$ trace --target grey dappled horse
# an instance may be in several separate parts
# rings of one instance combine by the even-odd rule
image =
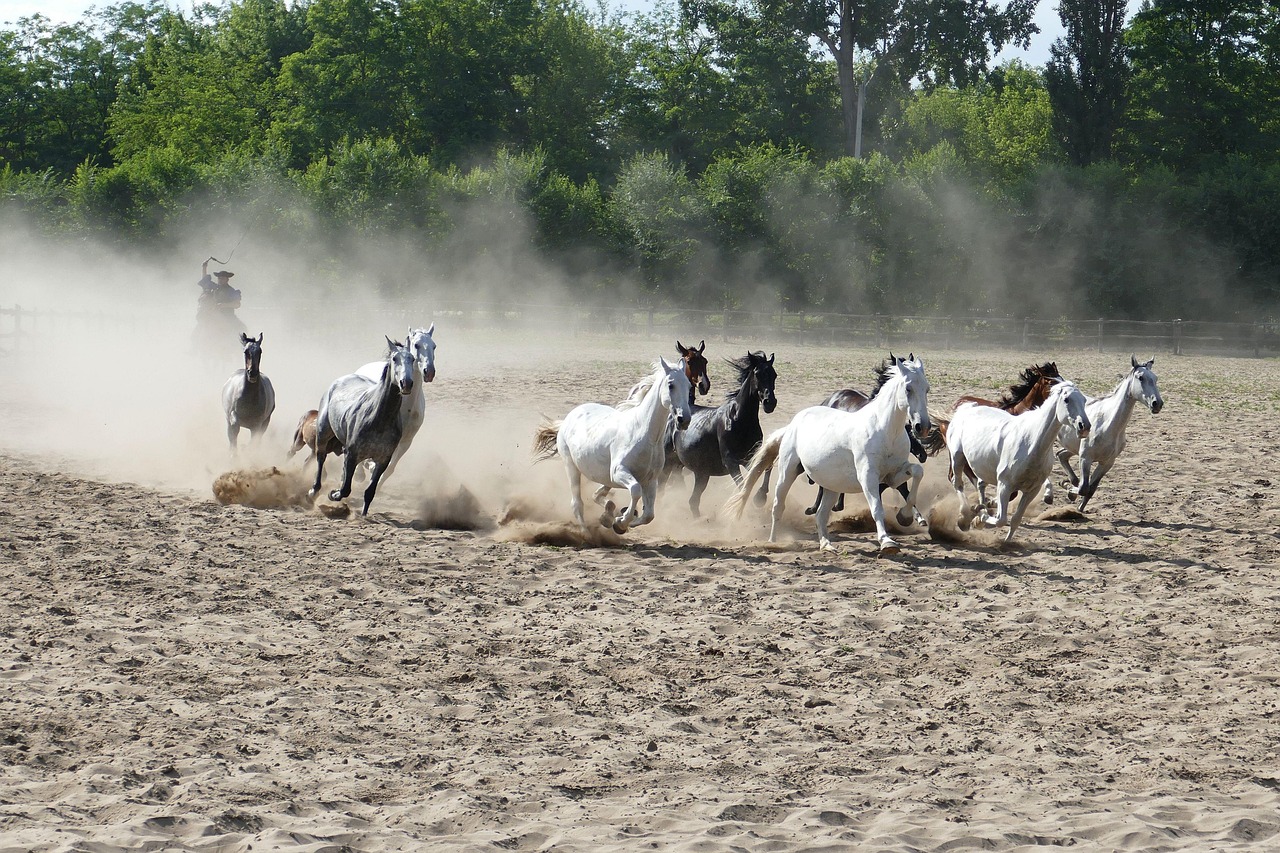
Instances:
[[[275,407],[275,394],[270,379],[259,371],[262,351],[263,332],[256,339],[250,338],[242,332],[239,337],[243,348],[244,368],[233,373],[224,384],[222,391],[222,403],[226,419],[228,440],[233,454],[237,449],[238,434],[241,429],[249,429],[253,441],[258,440],[268,427]]]

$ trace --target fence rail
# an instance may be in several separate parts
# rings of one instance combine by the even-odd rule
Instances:
[[[521,304],[442,301],[412,313],[457,328],[551,328],[571,336],[633,334],[775,339],[802,345],[834,345],[919,349],[1006,349],[1043,352],[1066,350],[1131,351],[1260,357],[1280,355],[1280,322],[1231,323],[1179,319],[1156,321],[1092,319],[1052,320],[984,317],[895,316],[781,311],[757,312],[734,309],[708,310],[525,303]],[[0,307],[0,356],[23,350],[41,336],[90,328],[98,332],[148,333],[172,327],[172,316],[154,312],[117,313],[22,307]],[[345,327],[354,315],[370,320],[383,319],[397,329],[403,325],[405,308],[383,309],[330,303],[321,308],[299,302],[240,311],[246,323],[255,327],[295,322],[324,332]]]

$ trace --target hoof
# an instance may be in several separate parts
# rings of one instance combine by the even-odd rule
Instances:
[[[914,514],[910,516],[905,514],[905,508],[896,513],[895,519],[898,525],[904,527],[912,526],[916,521],[918,514]]]
[[[816,515],[816,507],[811,506],[804,509],[804,514],[808,516]]]
[[[621,522],[615,521],[611,526],[612,531],[619,535],[623,535],[627,533],[629,527]]]
[[[837,550],[833,544],[829,539],[821,539],[819,545],[819,551],[834,552]]]
[[[343,497],[340,490],[332,490],[328,495],[329,500],[335,502],[341,502],[343,499]]]
[[[901,546],[889,537],[881,541],[879,551],[879,556],[891,556],[899,554],[901,550]]]
[[[754,505],[758,507],[763,507],[767,501],[767,497],[763,492],[758,492],[753,499]]]
[[[617,508],[615,503],[610,500],[606,504],[600,517],[600,522],[601,526],[608,527],[612,526],[615,522]]]
[[[1044,504],[1048,505],[1052,505],[1054,501],[1054,497],[1053,494],[1046,494],[1042,499]]]

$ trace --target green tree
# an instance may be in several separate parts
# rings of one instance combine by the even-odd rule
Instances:
[[[1050,46],[1050,58],[1045,67],[1045,80],[1053,110],[1053,129],[1062,147],[1072,162],[1082,166],[1111,157],[1113,140],[1123,118],[1125,89],[1129,74],[1124,37],[1125,0],[1060,0],[1059,16],[1066,33]]]

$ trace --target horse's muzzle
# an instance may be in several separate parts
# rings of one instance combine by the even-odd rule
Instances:
[[[437,373],[436,372],[434,365],[423,370],[423,381],[426,383],[432,383]]]
[[[1087,437],[1091,430],[1091,425],[1087,418],[1081,418],[1076,422],[1075,426],[1077,434],[1082,438]]]
[[[677,417],[675,420],[676,430],[686,430],[691,421],[691,417]]]
[[[399,382],[399,386],[400,392],[403,397],[411,394],[413,390],[413,382],[411,380]]]
[[[1150,406],[1150,410],[1152,414],[1158,414],[1162,410],[1163,406],[1163,401],[1158,399],[1151,402]]]
[[[777,403],[776,398],[768,397],[762,403],[762,408],[766,414],[771,413],[775,410]]]
[[[915,423],[912,427],[914,435],[919,439],[922,439],[927,436],[931,429],[931,423],[927,420]]]

